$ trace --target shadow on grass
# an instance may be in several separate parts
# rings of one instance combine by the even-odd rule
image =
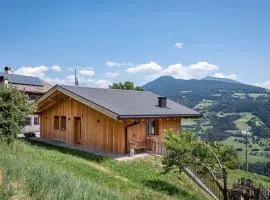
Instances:
[[[81,150],[72,149],[64,147],[61,147],[50,144],[45,143],[40,141],[36,141],[29,139],[25,139],[23,140],[32,145],[34,145],[50,150],[56,150],[62,153],[67,154],[78,157],[82,158],[89,161],[93,161],[96,162],[101,163],[107,160],[108,160],[108,158],[98,155],[89,152],[79,151]]]
[[[144,184],[144,185],[153,189],[153,190],[165,192],[169,195],[171,196],[174,195],[187,195],[187,192],[182,190],[175,186],[165,181],[161,180],[147,180]]]

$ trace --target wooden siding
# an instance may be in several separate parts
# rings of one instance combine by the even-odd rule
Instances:
[[[42,110],[40,113],[40,134],[42,138],[46,138],[58,140],[74,144],[75,143],[74,130],[74,117],[81,117],[81,137],[80,144],[89,148],[109,152],[117,153],[121,154],[125,153],[126,142],[125,133],[125,126],[133,123],[133,120],[115,120],[71,98],[62,94],[58,94],[58,96],[54,95],[56,99],[49,98],[48,102],[41,102],[40,107],[38,104],[38,110]],[[180,125],[181,121],[179,118],[175,119],[156,119],[156,123],[157,133],[162,141],[164,134],[164,130],[168,128],[172,128],[176,130],[180,130]],[[138,125],[128,127],[128,140],[145,140],[146,134],[145,130],[147,119],[141,119]],[[54,116],[66,116],[66,131],[61,130],[61,125],[58,130],[54,130]],[[59,119],[59,124],[61,124],[61,119]]]
[[[181,129],[181,119],[178,118],[172,119],[167,118],[169,119],[164,118],[166,119],[157,119],[156,122],[156,133],[160,138],[162,141],[164,137],[164,133],[166,129],[170,129],[170,128],[176,131],[182,130]],[[141,119],[139,124],[128,128],[128,140],[144,140],[147,135],[146,134],[146,124],[148,120],[146,119]],[[125,120],[124,125],[125,123],[125,126],[132,123],[134,121],[130,120]]]
[[[103,150],[107,152],[124,153],[125,142],[124,137],[124,123],[121,121],[117,121],[110,118],[70,98],[66,97],[67,98],[63,98],[53,105],[44,111],[40,113],[41,137],[46,138],[54,139],[64,141],[70,143],[74,143],[73,127],[74,125],[74,117],[81,117],[81,145],[88,147],[92,149]],[[66,127],[66,131],[62,131],[61,128],[57,130],[54,129],[54,116],[67,116]]]

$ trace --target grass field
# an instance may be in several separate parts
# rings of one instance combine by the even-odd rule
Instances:
[[[239,179],[247,176],[249,178],[253,180],[256,186],[259,186],[261,184],[268,189],[270,189],[270,177],[268,177],[256,174],[257,173],[246,173],[245,171],[239,170],[229,170],[229,185],[232,186],[233,182],[233,180],[239,180]]]
[[[263,94],[265,93],[260,94],[256,93],[249,93],[248,95],[252,98],[256,99],[257,98],[263,96],[263,97],[267,97],[269,95],[267,94]]]
[[[249,137],[249,141],[252,146],[251,149],[249,146],[248,151],[248,159],[250,163],[263,162],[265,162],[270,161],[270,158],[260,155],[260,153],[263,153],[264,147],[262,147],[258,144],[252,144],[252,141]],[[243,143],[236,142],[235,139],[242,139],[243,141],[243,138],[235,137],[230,137],[223,141],[222,142],[223,144],[234,147],[235,148],[242,148],[243,150],[244,151],[239,151],[237,152],[242,162],[246,161],[245,160],[245,144]],[[250,155],[250,154],[254,148],[258,149],[260,150],[257,155]],[[261,142],[263,142],[267,144],[269,143],[269,141],[265,139],[261,139]]]
[[[246,96],[246,94],[244,93],[234,93],[232,96],[236,98],[244,99]]]
[[[190,130],[197,133],[198,134],[200,134],[208,129],[212,128],[214,126],[212,126],[210,121],[208,120],[206,120],[202,121],[201,119],[197,120],[193,119],[183,119],[181,122],[181,126],[182,126],[184,130]]]
[[[206,110],[211,107],[214,103],[214,101],[210,100],[205,100],[205,99],[202,101],[194,107],[194,109],[201,110]]]
[[[164,174],[161,166],[160,159],[154,157],[126,162],[120,162],[87,153],[39,144],[33,144],[16,141],[13,145],[0,144],[0,200],[15,199],[84,199],[167,199],[204,199],[205,197],[197,186],[192,183],[184,173],[180,175],[173,173]]]
[[[247,112],[243,112],[238,115],[240,115],[240,119],[239,119],[234,122],[236,126],[239,130],[249,130],[252,128],[246,123],[253,118],[255,119],[256,123],[257,126],[262,125],[263,125],[263,122],[257,117],[251,113]]]

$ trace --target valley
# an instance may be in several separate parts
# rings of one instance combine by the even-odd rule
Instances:
[[[250,170],[259,173],[270,176],[269,170],[263,170],[270,162],[270,93],[266,89],[254,86],[244,84],[232,80],[207,77],[201,80],[185,80],[175,79],[171,77],[161,77],[144,85],[144,89],[167,97],[175,101],[188,106],[202,113],[203,117],[199,119],[185,119],[181,122],[185,130],[189,130],[197,133],[200,138],[212,142],[219,142],[233,147],[239,156],[244,169],[245,155],[245,144],[244,137],[242,133],[244,131],[251,133],[248,139],[248,161],[250,165]]]

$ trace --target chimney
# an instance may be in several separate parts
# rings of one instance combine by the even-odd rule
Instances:
[[[158,106],[162,108],[166,108],[167,106],[167,98],[165,97],[158,97]]]
[[[10,69],[11,71],[10,67],[5,67],[4,70],[5,74],[9,74]]]

